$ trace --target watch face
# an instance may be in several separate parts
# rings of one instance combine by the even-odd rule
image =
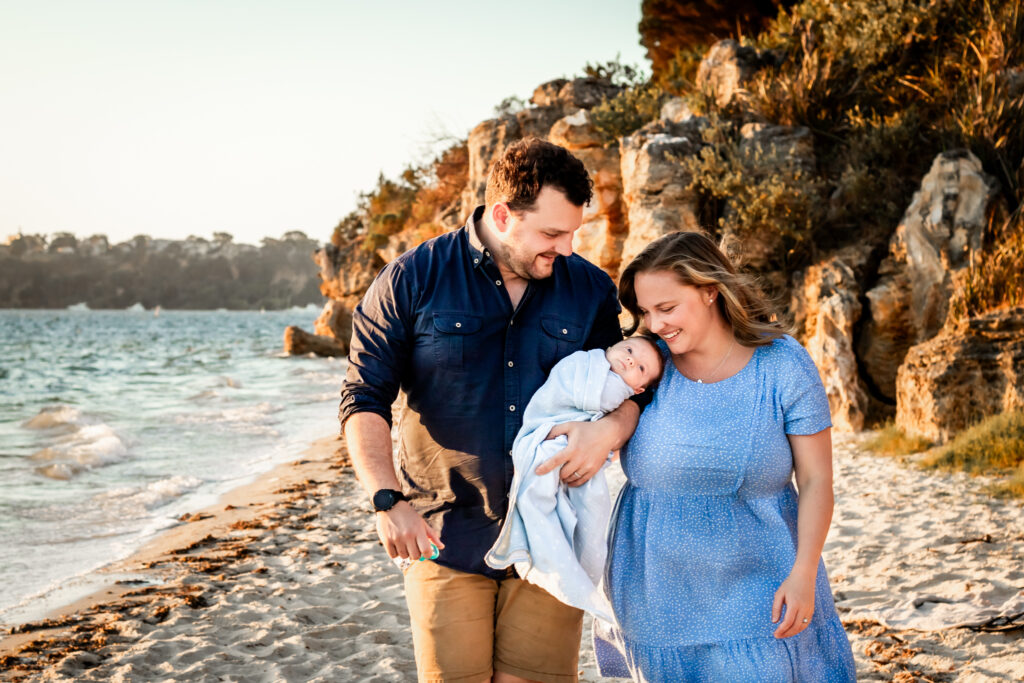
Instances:
[[[399,492],[389,489],[383,489],[376,492],[372,498],[373,505],[376,511],[386,511],[391,509],[402,498]]]

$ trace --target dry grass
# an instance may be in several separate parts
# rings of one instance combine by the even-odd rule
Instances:
[[[951,303],[951,310],[960,317],[970,317],[994,309],[1024,305],[1024,218],[1019,208],[1012,216],[1004,220],[993,217],[987,231],[986,246],[977,262],[972,262],[965,275],[958,285]]]
[[[934,453],[927,456],[919,463],[924,467],[968,472],[973,475],[1003,476],[1007,478],[993,485],[992,493],[1002,496],[1024,497],[1024,411],[1015,411],[989,417],[959,435],[951,442]]]
[[[896,426],[893,422],[889,420],[865,446],[877,454],[893,456],[904,455],[922,452],[931,447],[932,443],[922,437],[907,434]]]

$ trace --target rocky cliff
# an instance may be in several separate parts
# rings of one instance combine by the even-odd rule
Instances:
[[[280,239],[264,239],[260,247],[234,243],[230,235],[218,232],[212,241],[194,237],[181,241],[154,239],[143,235],[112,246],[102,234],[81,240],[69,234],[59,234],[49,239],[33,235],[17,235],[0,244],[0,308],[61,308],[84,302],[91,308],[124,308],[139,303],[148,308],[158,306],[169,309],[277,309],[323,302],[316,275],[310,267],[310,258],[320,245],[300,232],[289,232]]]
[[[1024,17],[1010,2],[922,3],[834,3],[806,0],[767,22],[763,6],[749,25],[768,26],[755,40],[722,39],[692,57],[699,36],[693,15],[677,19],[695,36],[671,58],[654,60],[655,74],[647,81],[623,79],[619,67],[590,68],[584,77],[539,85],[525,109],[482,122],[467,136],[459,169],[444,176],[462,187],[426,193],[434,184],[408,185],[408,209],[375,211],[369,200],[336,231],[334,243],[317,252],[322,291],[330,300],[310,341],[346,353],[352,309],[381,265],[424,238],[458,227],[481,197],[488,167],[511,141],[530,134],[547,138],[572,150],[592,172],[596,191],[575,241],[576,250],[614,277],[650,240],[674,230],[707,230],[746,268],[759,275],[768,294],[783,303],[793,329],[818,363],[838,429],[854,430],[893,415],[903,429],[940,441],[980,416],[1021,405],[1020,305],[1024,305],[1024,231],[1020,209],[1024,172],[1024,82],[1020,70]],[[645,40],[652,41],[652,25],[671,34],[672,14],[660,3],[645,3]],[[955,385],[968,403],[956,409],[943,397]],[[372,200],[382,202],[397,195],[382,183]]]

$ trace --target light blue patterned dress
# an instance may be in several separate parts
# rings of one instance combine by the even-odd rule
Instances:
[[[850,645],[836,611],[823,562],[818,565],[814,615],[806,631],[782,640],[774,638],[771,614],[774,593],[793,567],[797,540],[797,496],[792,480],[793,460],[786,434],[811,435],[831,426],[828,402],[815,365],[800,344],[788,336],[756,349],[750,362],[736,375],[717,383],[699,384],[678,373],[663,343],[658,344],[667,361],[664,377],[621,458],[628,481],[618,499],[611,535],[607,585],[619,627],[594,640],[601,670],[607,676],[630,676],[639,681],[855,681],[855,669]]]

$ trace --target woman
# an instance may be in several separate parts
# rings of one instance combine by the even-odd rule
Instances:
[[[766,303],[707,236],[697,233],[672,233],[652,243],[627,266],[620,279],[620,300],[634,318],[660,338],[659,346],[667,361],[661,384],[621,457],[628,480],[618,500],[610,542],[607,585],[619,628],[611,635],[623,657],[617,660],[600,641],[597,650],[605,675],[630,675],[641,681],[854,681],[855,672],[850,645],[836,612],[821,556],[833,509],[829,405],[817,371],[806,351],[775,322]]]

